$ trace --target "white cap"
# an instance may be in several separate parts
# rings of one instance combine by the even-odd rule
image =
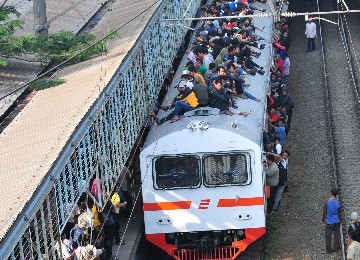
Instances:
[[[187,87],[187,82],[184,81],[180,81],[178,85],[178,87]]]
[[[356,212],[352,212],[350,216],[351,220],[357,220],[358,218],[358,214]]]

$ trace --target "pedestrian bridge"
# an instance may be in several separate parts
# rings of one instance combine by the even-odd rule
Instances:
[[[165,79],[172,70],[172,63],[190,25],[190,21],[180,21],[181,25],[174,25],[161,20],[167,18],[194,17],[200,5],[200,0],[142,1],[142,6],[138,6],[137,2],[127,0],[123,7],[137,11],[123,11],[128,14],[120,28],[117,43],[107,55],[60,71],[66,80],[65,85],[39,92],[24,110],[0,136],[0,179],[2,186],[0,193],[0,259],[61,259],[54,247],[65,226],[72,210],[82,192],[88,190],[90,179],[99,178],[103,179],[102,194],[111,194],[123,168],[132,155],[132,151],[142,130],[148,112],[155,100]],[[98,198],[94,198],[101,207],[103,202]]]

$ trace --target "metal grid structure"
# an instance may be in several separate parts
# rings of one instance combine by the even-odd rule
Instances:
[[[100,96],[71,138],[38,190],[31,200],[31,213],[25,217],[17,220],[1,242],[0,259],[60,259],[61,244],[59,237],[67,222],[73,208],[82,192],[88,189],[91,179],[95,177],[104,180],[100,188],[103,195],[110,194],[116,183],[142,128],[146,114],[157,96],[165,76],[171,68],[172,62],[181,43],[187,31],[186,26],[190,26],[190,20],[181,24],[185,26],[170,26],[161,20],[167,18],[173,18],[182,16],[182,10],[188,10],[186,16],[194,16],[200,4],[200,0],[174,0],[162,2],[133,48]],[[102,205],[104,200],[97,196],[97,204]]]

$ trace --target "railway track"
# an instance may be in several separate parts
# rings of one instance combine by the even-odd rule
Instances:
[[[343,214],[342,231],[343,229],[341,240],[345,243],[346,232],[349,222],[349,217],[352,211],[359,211],[357,202],[360,186],[360,182],[355,174],[359,166],[360,147],[360,143],[357,137],[359,134],[360,120],[358,75],[354,66],[357,59],[355,55],[354,47],[352,43],[356,33],[349,33],[349,28],[355,29],[354,18],[347,18],[346,15],[329,15],[325,18],[339,23],[336,25],[326,22],[320,22],[321,46],[324,64],[324,89],[326,102],[328,134],[330,143],[330,149],[332,154],[333,176],[333,185],[340,187],[340,200],[344,209]],[[333,5],[329,5],[327,1],[321,0],[318,5],[319,11],[331,11],[337,8]],[[341,257],[345,260],[345,246],[342,247]],[[345,6],[339,6],[340,9]]]

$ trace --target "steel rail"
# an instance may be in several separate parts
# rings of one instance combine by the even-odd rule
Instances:
[[[321,50],[323,65],[324,83],[325,95],[325,99],[327,110],[326,108],[327,114],[328,126],[330,146],[331,151],[332,165],[333,170],[332,173],[334,179],[335,187],[339,188],[338,174],[338,170],[336,164],[335,148],[334,139],[334,133],[332,125],[333,119],[331,112],[330,105],[330,96],[329,83],[327,73],[326,60],[325,56],[324,43],[322,25],[321,27],[322,22],[320,18],[319,23],[319,33],[321,45]],[[342,260],[346,260],[344,242],[344,237],[343,232],[340,232]],[[317,0],[317,8],[320,12],[319,0]],[[343,226],[340,222],[340,230],[343,230]],[[334,12],[338,14],[340,12]]]

